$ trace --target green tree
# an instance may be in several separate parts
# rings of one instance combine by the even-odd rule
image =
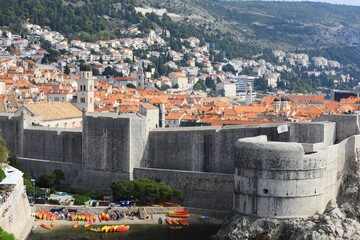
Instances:
[[[53,173],[55,176],[55,185],[59,185],[62,180],[65,180],[65,176],[63,171],[59,169],[55,169],[53,172]]]
[[[254,89],[258,91],[266,91],[266,90],[268,86],[266,85],[268,85],[266,80],[262,77],[263,78],[258,78],[254,80]]]
[[[50,188],[54,187],[56,179],[56,175],[53,173],[45,173],[39,177],[37,181],[37,185],[44,188]]]
[[[222,71],[227,72],[232,72],[234,74],[238,73],[237,72],[234,68],[229,62],[228,64],[227,64],[222,67]]]
[[[194,84],[193,89],[197,91],[202,91],[200,90],[205,91],[207,90],[207,88],[204,81],[203,80],[199,80]]]
[[[147,179],[138,179],[133,181],[128,181],[120,180],[112,182],[112,186],[111,186],[113,193],[114,197],[116,201],[125,199],[129,199],[134,198],[139,200],[139,202],[144,203],[160,202],[165,201],[172,199],[182,200],[182,195],[178,191],[173,189],[169,186],[163,183]]]
[[[215,84],[214,80],[210,77],[206,77],[205,82],[205,86],[206,84],[207,88],[211,89],[215,89]]]
[[[75,201],[74,199],[74,205],[84,205],[84,203],[89,201],[89,197],[81,195],[75,195],[74,197]]]
[[[98,69],[94,68],[93,67],[92,72],[93,76],[97,76],[101,74],[100,73]]]
[[[64,68],[64,74],[69,75],[70,73],[70,68],[66,65]]]
[[[6,143],[4,139],[2,138],[0,138],[0,164],[8,163],[7,161],[9,156],[9,152],[6,146]]]
[[[0,227],[0,239],[3,240],[16,240],[13,234],[8,233],[5,231]]]
[[[4,178],[5,180],[6,176],[5,172],[1,169],[0,170],[0,183]]]

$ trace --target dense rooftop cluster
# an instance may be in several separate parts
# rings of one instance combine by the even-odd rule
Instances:
[[[324,74],[337,75],[336,69],[341,67],[340,63],[320,57],[309,59],[309,55],[298,53],[288,53],[278,50],[271,52],[278,65],[262,59],[258,60],[237,59],[228,61],[225,57],[215,62],[210,46],[193,37],[181,40],[176,51],[167,45],[168,31],[159,32],[151,31],[146,38],[129,38],[92,42],[82,42],[78,40],[67,41],[61,34],[28,22],[24,26],[30,34],[24,38],[12,34],[4,29],[1,33],[0,80],[0,112],[14,112],[24,104],[35,104],[39,102],[75,102],[80,70],[92,71],[95,79],[94,99],[95,111],[100,112],[117,111],[123,113],[138,112],[140,103],[150,103],[159,107],[164,106],[166,126],[172,127],[202,125],[222,126],[232,124],[253,124],[290,121],[307,121],[325,114],[343,114],[357,110],[357,100],[351,99],[338,102],[327,100],[321,95],[302,95],[290,94],[279,90],[270,96],[250,93],[253,100],[250,105],[244,105],[245,85],[249,83],[253,88],[257,81],[262,81],[265,86],[273,88],[287,80],[279,78],[283,72],[291,73],[299,66],[303,67],[314,66],[306,73],[314,76]],[[338,81],[348,81],[352,78],[348,75],[340,75]],[[85,61],[92,66],[88,69],[82,69],[79,63]],[[48,64],[52,57],[52,51],[57,51],[56,60],[52,64]]]

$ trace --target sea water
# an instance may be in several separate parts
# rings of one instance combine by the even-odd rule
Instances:
[[[211,235],[215,234],[219,230],[220,226],[211,224],[196,224],[185,226],[181,229],[173,230],[168,229],[166,224],[159,225],[151,224],[136,224],[130,225],[130,229],[126,232],[120,233],[96,233],[91,231],[87,228],[80,226],[76,229],[71,226],[62,227],[57,229],[56,227],[52,230],[43,229],[39,225],[29,237],[28,240],[86,240],[115,239],[138,240],[209,240]],[[103,227],[95,225],[91,227]]]

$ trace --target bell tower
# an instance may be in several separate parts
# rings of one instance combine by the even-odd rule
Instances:
[[[84,110],[87,112],[94,112],[94,80],[92,75],[92,71],[90,65],[84,64],[83,63],[80,67],[80,79],[76,81],[78,85],[77,88],[77,98],[76,105],[79,109],[83,111]]]

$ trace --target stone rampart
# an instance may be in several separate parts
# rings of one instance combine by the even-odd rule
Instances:
[[[116,179],[132,179],[133,175],[133,168],[138,167],[143,163],[143,158],[146,154],[147,135],[146,118],[136,114],[119,114],[115,113],[103,114],[95,114],[86,115],[83,120],[82,163],[82,169],[79,175],[74,181],[72,186],[77,187],[84,187],[99,190],[109,189],[112,181]]]
[[[336,123],[332,122],[301,122],[297,123],[290,123],[290,142],[306,143],[309,144],[322,143],[322,147],[325,148],[329,146],[334,144],[336,139]]]
[[[338,143],[342,141],[351,136],[356,135],[360,133],[359,122],[359,116],[357,115],[324,115],[314,120],[313,122],[322,122],[327,121],[336,123],[336,141],[334,142]]]
[[[65,162],[50,161],[46,160],[34,159],[28,158],[18,157],[21,166],[29,172],[33,178],[36,178],[46,172],[52,172],[56,169],[62,170],[64,172],[64,176],[65,180],[61,183],[71,185],[82,170],[82,165],[77,163]]]
[[[199,208],[205,208],[217,210],[232,210],[232,200],[234,185],[233,174],[204,173],[198,172],[185,171],[144,168],[135,168],[134,172],[134,176],[136,179],[147,178],[164,182],[172,187],[183,191],[185,201],[183,206]]]
[[[223,128],[217,127],[199,127],[175,129],[157,129],[150,132],[149,141],[149,148],[148,167],[153,168],[192,171],[206,172],[225,173],[230,174],[234,173],[234,157],[235,149],[234,144],[237,139],[259,135],[266,135],[273,141],[288,141],[289,137],[289,133],[277,134],[277,125],[271,125],[241,126],[228,126]]]
[[[336,116],[324,116],[323,120],[335,122],[291,123],[289,132],[278,134],[277,129],[278,124],[242,126],[210,127],[195,127],[171,129],[152,129],[147,126],[149,119],[138,114],[95,113],[85,115],[83,119],[83,130],[56,129],[30,126],[25,116],[16,116],[12,114],[0,114],[0,127],[11,153],[16,153],[25,169],[29,170],[34,178],[46,172],[60,169],[64,171],[67,184],[77,187],[99,190],[108,189],[113,179],[129,179],[143,177],[160,179],[171,185],[184,191],[186,197],[185,205],[196,207],[206,207],[216,209],[232,209],[232,193],[235,188],[234,206],[240,212],[258,216],[279,217],[306,216],[316,211],[322,211],[328,200],[336,197],[343,174],[347,169],[347,162],[352,158],[359,147],[358,136],[351,136],[359,132],[358,115]],[[266,135],[250,141],[249,137]],[[241,138],[237,145],[234,143]],[[340,144],[333,145],[334,141]],[[300,210],[302,206],[306,211]],[[300,143],[288,143],[294,141]]]
[[[17,153],[21,152],[21,148],[23,139],[22,140],[23,134],[23,122],[21,118],[17,117],[13,114],[0,114],[0,125],[1,133],[2,137],[6,140],[7,146],[11,153]]]
[[[47,160],[51,161],[64,162],[76,163],[81,164],[82,160],[82,134],[81,130],[75,130],[50,128],[36,127],[29,127],[31,128],[24,129],[22,139],[23,151],[17,156],[22,157]]]

